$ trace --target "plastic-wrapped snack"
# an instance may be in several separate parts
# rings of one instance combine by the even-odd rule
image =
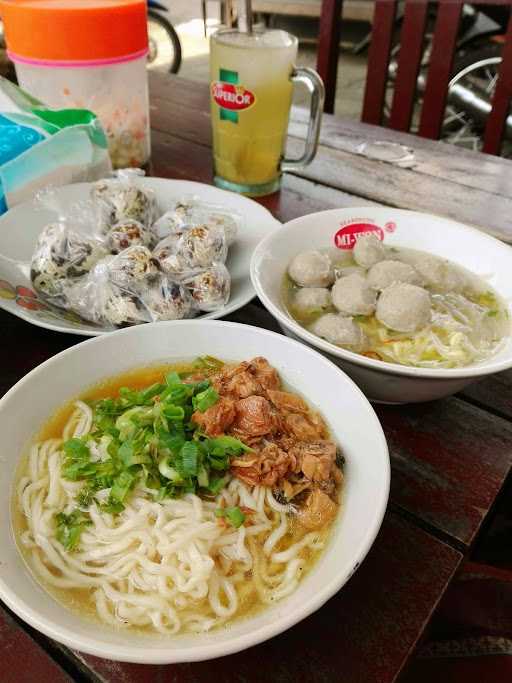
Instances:
[[[115,260],[120,257],[109,256],[99,261],[89,274],[71,286],[67,293],[68,307],[84,319],[102,326],[117,327],[149,322],[152,318],[147,308],[136,291],[136,286],[131,288],[121,286],[112,280],[111,275]]]
[[[242,220],[241,216],[226,209],[212,205],[205,204],[203,205],[199,204],[191,210],[189,217],[189,222],[193,224],[204,224],[210,227],[216,227],[223,230],[225,235],[227,246],[229,247],[235,242]]]
[[[231,278],[229,272],[223,263],[214,263],[211,267],[204,271],[185,280],[183,283],[190,293],[194,301],[195,306],[202,311],[209,312],[217,310],[226,305],[229,300],[230,294]]]
[[[156,248],[153,255],[160,261],[163,271],[172,276],[181,279],[209,267],[215,262],[224,263],[226,259],[228,250],[224,231],[218,228],[202,225],[182,229],[159,243]]]
[[[88,273],[98,261],[104,257],[107,253],[100,242],[83,236],[72,230],[64,222],[60,221],[46,226],[39,236],[31,262],[31,280],[36,290],[57,305],[66,305],[66,291],[70,282]]]
[[[192,317],[195,313],[192,299],[186,288],[181,284],[174,282],[167,276],[162,275],[140,291],[140,296],[148,310],[153,321],[174,320]]]
[[[188,222],[188,215],[191,209],[190,204],[186,201],[177,201],[174,205],[163,214],[153,225],[153,229],[159,239],[161,240],[176,232],[181,230]]]
[[[106,243],[108,248],[112,254],[118,254],[124,250],[132,246],[143,246],[151,248],[154,246],[156,241],[154,233],[151,228],[146,227],[139,221],[132,219],[124,219],[113,225],[108,232],[106,238]]]
[[[220,228],[224,231],[228,247],[232,245],[243,222],[242,216],[236,212],[217,205],[205,202],[196,197],[184,198],[178,201],[155,222],[154,229],[159,238],[162,239],[180,230],[185,226],[203,225]]]
[[[105,234],[112,226],[124,219],[132,219],[138,221],[148,228],[153,224],[157,214],[156,200],[152,190],[139,187],[135,184],[136,173],[130,173],[122,171],[118,173],[118,177],[98,181],[91,187],[91,198],[95,206],[99,230]]]
[[[159,277],[161,270],[159,262],[153,257],[151,251],[143,246],[132,246],[122,252],[109,262],[109,277],[111,281],[122,287],[132,288],[144,282],[151,282]]]

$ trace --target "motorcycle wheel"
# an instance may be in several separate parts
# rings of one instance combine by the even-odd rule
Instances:
[[[471,90],[489,102],[492,102],[501,62],[502,45],[496,44],[473,50],[469,49],[465,54],[455,61],[450,86],[460,84]],[[444,141],[476,151],[480,151],[482,146],[484,129],[482,122],[475,120],[470,113],[461,108],[448,103],[443,124],[442,137]],[[510,144],[505,142],[502,156],[510,156],[511,151]]]
[[[149,69],[173,73],[177,73],[181,65],[182,56],[181,45],[178,35],[170,22],[158,12],[149,9],[148,14],[148,38],[149,42],[148,65]]]

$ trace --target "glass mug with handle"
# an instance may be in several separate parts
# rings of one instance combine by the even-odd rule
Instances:
[[[294,66],[298,45],[297,38],[281,30],[256,30],[250,34],[231,29],[222,29],[212,35],[210,44],[211,110],[213,136],[214,182],[219,187],[252,196],[266,195],[279,189],[282,171],[301,169],[312,161],[317,149],[324,98],[324,86],[318,74],[311,69]],[[283,158],[294,82],[304,84],[310,93],[310,116],[304,152],[300,158],[292,160]]]

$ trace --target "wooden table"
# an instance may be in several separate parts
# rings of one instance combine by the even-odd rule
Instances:
[[[376,406],[390,446],[392,470],[390,503],[380,532],[366,560],[348,584],[318,612],[280,636],[242,653],[211,662],[168,666],[146,666],[117,663],[70,651],[33,631],[0,606],[0,680],[4,683],[83,681],[114,683],[274,682],[390,683],[402,673],[457,568],[481,531],[512,467],[512,372],[505,372],[476,384],[461,395],[433,403],[400,407]],[[283,222],[305,213],[332,207],[368,206],[378,203],[430,211],[462,220],[507,239],[512,239],[512,162],[466,152],[445,145],[349,121],[326,116],[318,158],[303,174],[285,176],[281,193],[260,200]],[[170,77],[156,76],[152,78],[153,174],[160,176],[212,182],[207,86]],[[39,363],[81,339],[37,328],[5,313],[0,313],[3,354],[0,394]],[[414,149],[415,165],[407,169],[358,154],[359,145],[370,140],[388,140]],[[254,302],[229,318],[279,331],[274,320]],[[299,148],[304,132],[304,114],[299,110],[293,112],[291,148]]]

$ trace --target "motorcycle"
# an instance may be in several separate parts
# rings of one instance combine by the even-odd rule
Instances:
[[[177,74],[181,65],[182,57],[182,51],[179,37],[174,27],[167,17],[168,10],[166,6],[154,0],[148,0],[148,68]],[[7,56],[2,22],[0,20],[0,74],[16,82],[14,66]]]
[[[477,151],[481,149],[486,120],[490,112],[501,61],[501,53],[509,15],[508,7],[481,5],[463,5],[452,75],[448,88],[446,109],[440,138],[446,142]],[[422,99],[429,65],[435,15],[433,10],[429,15],[419,76],[417,82],[417,98],[410,132],[417,132]],[[394,38],[389,68],[388,88],[386,99],[385,117],[390,113],[394,84],[396,78],[400,48],[400,31],[403,20],[403,13],[398,13],[395,22]],[[505,140],[502,155],[512,157],[512,115],[506,121]],[[352,50],[357,54],[365,51],[371,39],[371,33]]]
[[[149,44],[148,63],[148,68],[162,70],[172,73],[178,73],[181,64],[182,56],[181,44],[177,33],[172,24],[165,15],[168,11],[167,7],[160,3],[154,0],[148,0],[148,40]]]

